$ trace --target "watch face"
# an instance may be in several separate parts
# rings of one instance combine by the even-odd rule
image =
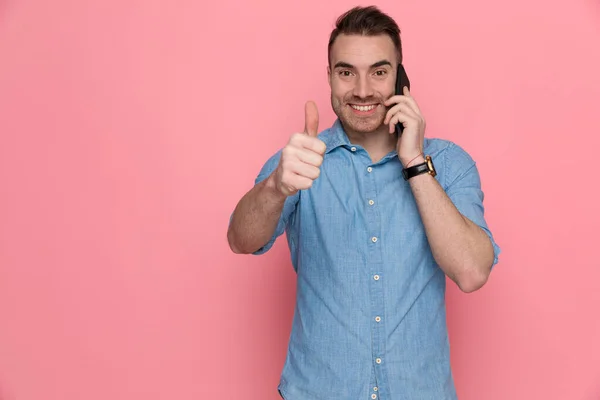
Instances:
[[[436,176],[436,171],[431,158],[430,156],[426,156],[426,163],[429,170],[430,175],[435,176]]]

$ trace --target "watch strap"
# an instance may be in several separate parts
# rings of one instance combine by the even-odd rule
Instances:
[[[430,156],[426,156],[426,160],[424,163],[418,164],[414,166],[402,169],[402,173],[404,178],[406,180],[424,173],[428,173],[433,176],[437,175],[434,166],[433,168],[433,163]]]

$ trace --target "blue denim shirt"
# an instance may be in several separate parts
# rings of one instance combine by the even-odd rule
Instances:
[[[253,254],[262,254],[269,250],[277,238],[285,231],[291,255],[291,262],[297,274],[297,298],[286,360],[278,389],[286,400],[406,400],[446,400],[457,399],[450,364],[445,305],[446,277],[433,258],[409,183],[402,178],[402,166],[394,150],[375,164],[361,146],[351,144],[337,119],[332,127],[320,133],[319,137],[327,147],[319,178],[315,180],[312,187],[287,198],[276,230],[270,241]],[[460,212],[482,228],[492,240],[496,265],[500,251],[484,219],[483,195],[475,162],[462,148],[447,140],[425,138],[424,153],[431,156],[438,174],[436,178]],[[268,160],[257,177],[256,183],[266,178],[278,165],[280,150]]]

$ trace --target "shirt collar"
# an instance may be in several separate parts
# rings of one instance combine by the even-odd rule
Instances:
[[[336,148],[342,146],[348,148],[353,147],[338,117],[335,121],[331,127],[321,133],[319,137],[326,145],[326,153],[330,152]],[[429,138],[425,137],[423,144],[425,152],[430,143]],[[397,155],[395,149],[393,152],[387,155],[384,159]]]
[[[330,152],[336,148],[341,146],[345,146],[350,147],[351,145],[347,135],[344,130],[338,117],[331,127],[324,132],[320,135],[320,139],[326,144],[326,153]]]

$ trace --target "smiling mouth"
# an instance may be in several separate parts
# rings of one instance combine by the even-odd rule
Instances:
[[[367,112],[365,111],[370,111],[377,107],[377,105],[376,104],[368,105],[361,105],[349,104],[351,105],[349,106],[358,111]]]

